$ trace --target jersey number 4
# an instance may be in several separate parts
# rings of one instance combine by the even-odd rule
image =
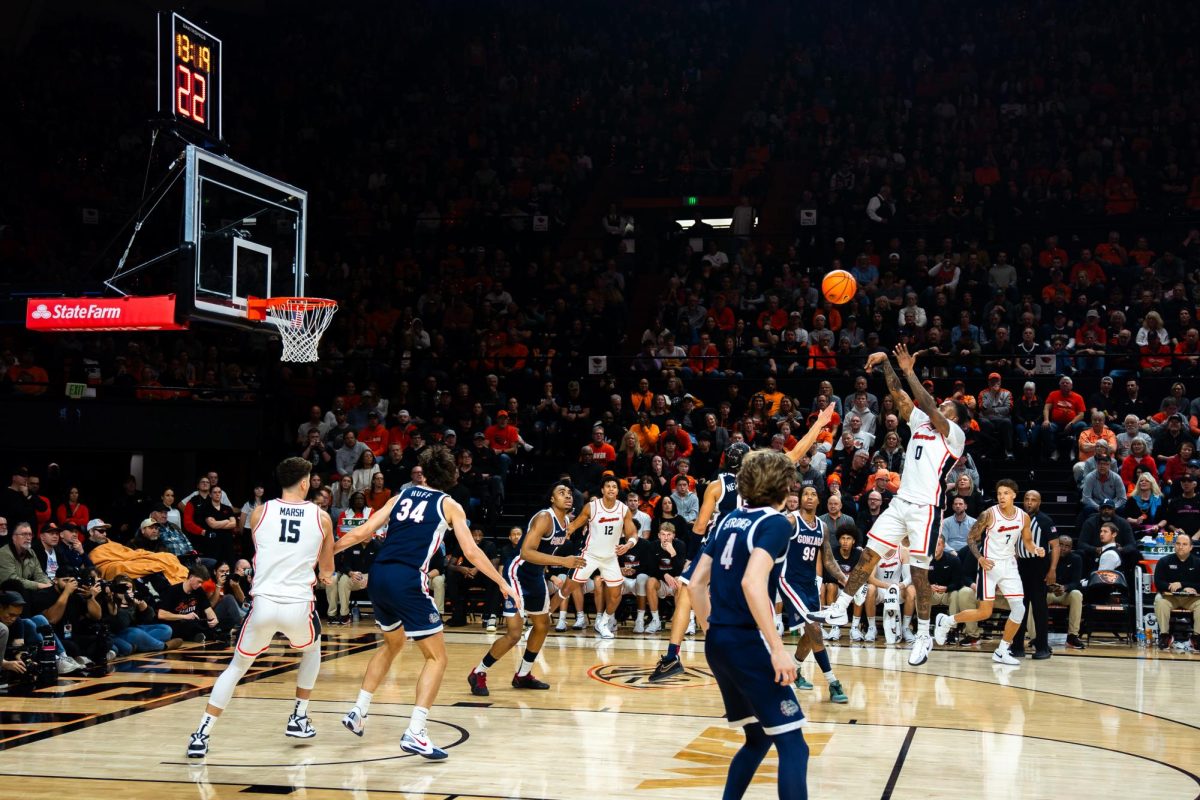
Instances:
[[[281,527],[280,537],[279,541],[283,543],[297,543],[300,538],[300,533],[301,519],[280,519]]]
[[[395,508],[395,521],[400,522],[407,520],[420,524],[423,521],[428,502],[427,500],[423,500],[413,506],[411,499],[405,498],[399,502]]]
[[[733,553],[736,541],[737,535],[736,533],[730,536],[720,558],[720,564],[726,569],[730,569],[733,564]]]

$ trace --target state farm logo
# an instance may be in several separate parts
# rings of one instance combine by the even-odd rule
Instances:
[[[118,306],[103,306],[92,304],[75,306],[59,304],[50,306],[41,302],[30,314],[31,318],[42,320],[50,319],[61,320],[117,320],[121,318],[122,308]]]

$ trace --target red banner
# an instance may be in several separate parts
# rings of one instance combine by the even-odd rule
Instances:
[[[26,327],[31,330],[56,331],[182,330],[187,328],[175,321],[175,295],[158,296],[130,296],[119,298],[36,298],[27,300]]]

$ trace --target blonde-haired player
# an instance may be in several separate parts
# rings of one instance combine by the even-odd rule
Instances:
[[[1027,551],[1041,557],[1045,555],[1044,548],[1037,546],[1033,538],[1030,516],[1015,504],[1018,488],[1014,480],[1002,479],[996,486],[997,503],[983,512],[968,533],[968,546],[980,564],[977,585],[979,605],[976,609],[963,611],[954,615],[938,614],[934,638],[939,645],[945,644],[948,632],[959,622],[977,622],[991,617],[995,597],[1005,596],[1010,608],[1001,643],[992,656],[995,662],[1017,667],[1021,663],[1009,653],[1015,635],[1025,614],[1023,585],[1018,570],[1016,551],[1018,539],[1022,541]],[[982,552],[979,546],[982,537],[983,543]]]

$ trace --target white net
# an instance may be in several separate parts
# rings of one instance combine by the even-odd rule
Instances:
[[[315,362],[319,359],[318,350],[321,337],[330,324],[338,308],[337,303],[331,300],[295,297],[291,298],[275,298],[266,308],[267,319],[277,329],[282,341],[281,362]]]

